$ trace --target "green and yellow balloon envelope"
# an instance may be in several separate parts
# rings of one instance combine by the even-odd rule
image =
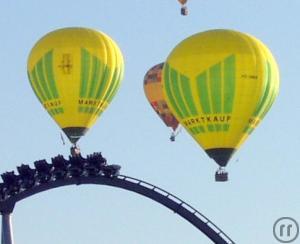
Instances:
[[[123,75],[124,63],[121,52],[117,45],[110,37],[103,33],[95,30],[84,28],[65,28],[51,32],[38,41],[31,51],[28,60],[28,76],[32,87],[37,97],[43,106],[65,133],[71,142],[75,144],[80,137],[93,125],[100,114],[104,111],[111,101],[119,87]]]
[[[163,87],[167,103],[173,114],[211,158],[215,160],[220,166],[225,167],[232,154],[236,151],[264,117],[274,101],[279,91],[279,74],[277,65],[270,51],[262,42],[250,35],[230,30],[210,30],[189,37],[177,45],[168,57],[163,71],[164,75]]]

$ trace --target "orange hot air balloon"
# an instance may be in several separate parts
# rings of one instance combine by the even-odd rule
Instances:
[[[179,0],[177,1],[183,5],[187,3],[187,0]]]
[[[169,140],[174,141],[178,131],[178,127],[179,123],[170,110],[166,102],[163,94],[162,85],[162,71],[164,63],[160,63],[160,64],[153,66],[146,74],[144,78],[144,91],[147,98],[150,104],[154,110],[165,124],[166,126],[171,127],[173,131]]]

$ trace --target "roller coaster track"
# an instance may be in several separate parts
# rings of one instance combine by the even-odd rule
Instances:
[[[50,180],[44,183],[35,182],[33,186],[27,189],[20,188],[16,193],[8,196],[2,196],[0,200],[0,211],[3,216],[8,215],[13,212],[16,203],[26,198],[41,192],[62,186],[73,185],[90,184],[105,185],[125,189],[139,194],[151,199],[165,206],[185,219],[209,238],[213,243],[222,244],[234,244],[235,242],[228,237],[225,233],[206,217],[190,205],[185,202],[174,195],[154,185],[138,179],[123,175],[106,175],[99,173],[96,175],[91,176],[83,172],[80,176],[74,177],[68,175],[61,179],[56,179],[52,176]],[[3,232],[2,235],[2,244],[11,243],[13,242],[3,242]]]

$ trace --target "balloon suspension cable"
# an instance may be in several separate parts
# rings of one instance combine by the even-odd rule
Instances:
[[[75,144],[77,143],[73,143],[73,145],[70,149],[71,156],[76,157],[80,156],[81,154],[80,148]]]
[[[65,141],[62,133],[60,133],[60,137],[62,141],[63,145],[65,145]]]
[[[173,131],[170,137],[170,141],[173,141],[171,142],[175,141],[175,139],[180,132],[181,132],[182,128],[182,126],[180,125],[174,130],[176,131]]]
[[[175,132],[175,136],[176,136],[181,132],[183,127],[180,125],[176,128]]]

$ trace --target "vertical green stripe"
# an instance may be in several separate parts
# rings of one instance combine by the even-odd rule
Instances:
[[[41,103],[45,102],[45,97],[41,90],[41,89],[38,82],[37,83],[36,71],[37,70],[33,69],[30,76],[29,72],[28,75],[30,78],[30,82],[33,89],[36,95],[40,101]]]
[[[49,86],[52,94],[55,99],[57,99],[59,96],[56,86],[56,83],[54,78],[53,67],[53,51],[49,51],[44,57],[45,66],[46,70],[46,74]]]
[[[193,116],[197,116],[198,113],[196,108],[194,102],[192,95],[190,86],[190,82],[189,78],[183,75],[180,75],[181,86],[184,96],[185,100],[186,98],[186,103],[188,104],[188,108],[189,108],[191,113]]]
[[[179,106],[179,107],[183,113],[184,118],[185,117],[189,117],[190,115],[184,102],[183,97],[180,91],[179,83],[178,74],[175,70],[171,68],[170,70],[170,74],[172,82],[173,87],[172,85],[173,91],[175,96],[174,96],[176,101]]]
[[[90,55],[88,51],[85,49],[81,49],[81,82],[80,93],[80,97],[83,98],[87,96],[87,89],[89,77],[90,59]]]
[[[58,111],[55,109],[51,109],[54,116],[57,115]]]
[[[273,89],[272,94],[272,98],[270,99],[268,104],[262,112],[259,117],[261,118],[259,119],[263,119],[266,114],[269,110],[274,102],[276,97],[276,91],[277,90]]]
[[[114,89],[117,85],[117,81],[116,81],[117,79],[119,70],[117,69],[115,69],[113,75],[112,80],[110,82],[108,89],[105,94],[103,100],[103,101],[108,102],[108,97],[113,93]]]
[[[104,89],[105,89],[107,85],[108,79],[110,75],[111,70],[110,69],[108,66],[106,66],[102,69],[104,70],[103,73],[100,84],[99,85],[96,95],[96,99],[100,99],[103,95],[104,93]]]
[[[174,109],[176,113],[181,119],[183,118],[183,114],[182,113],[179,109],[175,101],[175,99],[171,91],[170,82],[171,82],[170,77],[170,68],[168,63],[165,64],[164,74],[164,78],[165,82],[164,81],[165,86],[165,90],[171,104],[173,109]]]
[[[39,60],[36,67],[37,67],[37,71],[39,83],[41,84],[42,89],[46,96],[47,100],[51,100],[52,98],[51,94],[50,93],[45,79],[43,67],[43,63],[42,60]]]
[[[194,127],[195,130],[197,134],[201,133],[200,129],[198,128],[200,127]]]
[[[220,63],[213,66],[209,69],[210,83],[211,97],[212,103],[213,113],[221,113],[222,111],[222,103],[221,99],[222,95],[221,93],[222,89],[221,84],[221,65]]]
[[[273,103],[277,95],[277,91],[276,87],[272,84],[272,79],[273,79],[272,75],[272,71],[271,68],[270,63],[268,63],[269,69],[269,78],[270,88],[271,92],[270,90],[271,95],[269,96],[270,98],[269,97],[268,103],[265,107],[264,109],[259,116],[261,120],[269,110]]]
[[[235,91],[235,81],[236,79],[235,74],[236,70],[235,63],[235,57],[236,56],[232,55],[228,57],[227,57],[224,62],[224,109],[224,113],[232,113],[234,101]]]
[[[81,105],[78,109],[78,110],[79,113],[83,113],[84,111],[84,109]]]
[[[249,135],[253,132],[255,128],[252,128],[248,131]]]
[[[101,65],[100,61],[97,57],[93,56],[92,66],[92,70],[91,85],[90,83],[88,98],[94,98],[94,94],[96,93],[96,85],[99,79],[100,69]]]
[[[228,131],[230,126],[228,125],[230,124],[223,124],[223,131]]]
[[[269,61],[266,66],[267,68],[265,80],[267,84],[265,85],[264,92],[263,96],[256,109],[253,115],[253,117],[259,117],[260,120],[264,119],[263,118],[269,110],[273,103],[276,97],[276,88],[275,90],[273,85],[272,87],[272,72],[271,67]],[[256,127],[251,127],[250,125],[246,127],[244,131],[246,133],[251,134],[255,128]]]
[[[64,109],[61,107],[59,108],[57,109],[59,109],[59,113],[64,113]]]
[[[249,135],[253,132],[255,128],[253,127],[252,127],[249,126],[245,128],[244,133],[248,134]]]
[[[197,83],[197,89],[200,102],[202,110],[204,114],[210,114],[211,112],[209,97],[208,92],[207,80],[207,76],[206,72],[204,72],[198,76],[197,77],[196,79]]]
[[[220,124],[215,124],[215,127],[216,131],[221,131],[222,129],[222,125]]]
[[[247,126],[245,127],[243,132],[247,134],[248,134],[248,129],[249,131],[250,126]]]
[[[192,132],[192,134],[196,134],[197,133],[194,127],[188,129]]]
[[[214,125],[210,124],[207,125],[208,131],[212,132],[216,130],[215,129]]]
[[[54,116],[54,112],[51,110],[47,110],[50,115],[53,116]]]
[[[31,75],[34,85],[35,88],[36,86],[37,92],[39,95],[39,96],[44,103],[46,100],[46,95],[45,97],[44,93],[41,88],[39,81],[38,81],[36,68],[34,68],[31,73]]]
[[[90,114],[94,113],[96,109],[94,107],[90,107],[89,112]]]
[[[110,103],[117,92],[120,86],[120,82],[122,75],[122,71],[119,67],[117,70],[118,70],[118,74],[115,80],[115,84],[111,94],[107,97],[107,102]]]
[[[262,93],[262,97],[257,106],[255,111],[252,116],[255,117],[259,117],[259,119],[262,119],[270,108],[275,99],[276,95],[276,91],[272,85],[272,72],[271,67],[269,62],[266,63],[266,68],[264,80],[264,85]],[[250,134],[256,128],[249,125],[245,128],[244,132]]]
[[[203,126],[197,126],[195,127],[189,128],[189,130],[193,133],[191,134],[195,134],[204,133],[205,132],[205,128],[204,130]]]
[[[271,84],[270,76],[271,76],[268,65],[267,64],[265,74],[266,72],[264,83],[265,84],[263,90],[263,95],[253,115],[254,116],[256,117],[261,111],[269,95]]]
[[[97,116],[100,116],[101,115],[103,111],[98,109],[97,110],[96,112],[95,112]]]
[[[95,111],[95,114],[98,115],[99,115],[102,110],[102,108],[101,110],[99,106]]]
[[[114,97],[118,90],[120,86],[120,82],[118,78],[116,81],[116,84],[113,89],[111,94],[107,97],[107,102],[110,103]]]

